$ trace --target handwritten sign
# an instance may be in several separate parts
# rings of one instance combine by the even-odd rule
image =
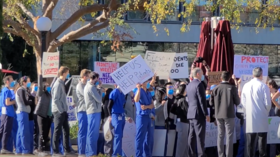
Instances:
[[[220,84],[221,80],[221,76],[222,72],[220,71],[218,72],[209,72],[208,75],[209,81],[208,79],[208,83],[211,87],[211,85],[215,85]]]
[[[234,73],[237,78],[240,78],[242,74],[243,75],[252,75],[252,73],[253,69],[257,67],[261,67],[263,70],[263,76],[268,76],[268,69],[269,57],[267,56],[253,56],[239,55],[235,55],[234,58]]]
[[[42,70],[42,74],[43,78],[47,78],[56,77],[58,76],[59,62],[59,52],[50,53],[48,52],[44,52],[43,55]]]
[[[278,144],[280,143],[280,139],[277,137],[277,133],[280,122],[280,117],[270,117],[268,118],[269,128],[267,136],[267,143],[270,144]]]
[[[68,112],[67,110],[68,116],[68,121],[77,121],[76,112],[74,105],[74,101],[72,96],[67,96],[67,102],[66,100],[68,107]]]
[[[140,55],[139,55],[112,73],[110,75],[116,83],[120,88],[124,94],[126,94],[133,90],[138,83],[142,83],[153,77],[154,74]]]
[[[123,133],[122,144],[122,149],[127,157],[137,156],[136,155],[135,143],[136,131],[136,127],[134,122],[130,123],[127,121],[126,121]]]
[[[102,82],[104,84],[115,84],[115,83],[111,76],[109,75],[113,72],[119,68],[119,63],[113,62],[95,62],[94,71],[98,73],[99,74],[99,78]]]
[[[240,86],[241,92],[243,88],[246,83],[247,83],[254,78],[252,75],[242,75],[240,79],[241,79],[241,80]],[[267,76],[263,76],[263,78],[262,82],[265,84],[266,84],[267,78]]]
[[[159,52],[147,51],[145,56],[145,60],[148,65],[153,71],[153,72],[157,74],[160,78],[165,79],[169,77],[174,79],[177,78],[187,78],[189,77],[188,66],[188,60],[187,53],[177,53],[173,52],[169,53],[163,52]]]

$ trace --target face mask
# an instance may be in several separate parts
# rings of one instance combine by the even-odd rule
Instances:
[[[105,95],[105,93],[102,93],[102,99]]]
[[[87,81],[90,81],[90,79],[87,79]]]
[[[39,86],[35,86],[34,88],[34,92],[35,90],[37,93],[38,87]]]
[[[95,84],[97,87],[99,85],[99,81],[96,81]]]
[[[134,94],[136,94],[137,88],[134,88],[133,91]]]
[[[150,92],[152,97],[155,95],[154,91],[152,91]]]
[[[202,81],[204,81],[205,77],[206,76],[202,75],[201,80]]]
[[[70,73],[68,73],[68,76],[67,74],[66,79],[69,79],[70,77]]]
[[[31,82],[28,82],[27,84],[27,88],[30,88],[31,84]]]
[[[150,87],[150,83],[148,82],[146,86],[147,89],[151,88]]]
[[[173,89],[170,89],[168,92],[169,95],[173,95],[174,91]]]
[[[166,95],[164,99],[167,99],[167,97]]]
[[[14,81],[10,83],[10,87],[12,87],[12,89],[15,85],[15,81]]]
[[[47,87],[46,89],[50,94],[51,90],[51,87]]]
[[[210,94],[207,94],[206,97],[206,99],[209,99],[210,98]]]

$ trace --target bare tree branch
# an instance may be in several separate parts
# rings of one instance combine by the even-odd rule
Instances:
[[[62,24],[52,33],[50,41],[54,40],[55,39],[63,32],[74,23],[78,21],[80,17],[81,17],[86,14],[94,12],[101,11],[104,9],[106,9],[108,5],[98,4],[93,4],[93,5],[82,8],[78,10],[74,13]]]
[[[43,17],[50,17],[48,18],[52,19],[52,12],[53,10],[56,6],[58,2],[58,0],[51,0],[48,5],[44,12]]]
[[[23,12],[27,15],[33,20],[35,17],[32,13],[28,10],[27,9],[22,3],[17,3],[17,6],[19,6]]]

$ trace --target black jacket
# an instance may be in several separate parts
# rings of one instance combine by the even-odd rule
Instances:
[[[188,123],[187,115],[188,111],[188,102],[186,101],[186,97],[181,95],[177,95],[175,98],[174,105],[172,107],[171,112],[176,115],[177,115],[177,118],[180,118],[180,122],[187,123]]]

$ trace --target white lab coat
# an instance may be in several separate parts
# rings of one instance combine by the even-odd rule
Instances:
[[[271,102],[270,91],[267,85],[262,82],[259,79],[255,78],[245,84],[242,90],[241,98],[241,102],[245,110],[246,118],[246,133],[261,133],[268,132],[268,118],[269,112],[271,108]]]

